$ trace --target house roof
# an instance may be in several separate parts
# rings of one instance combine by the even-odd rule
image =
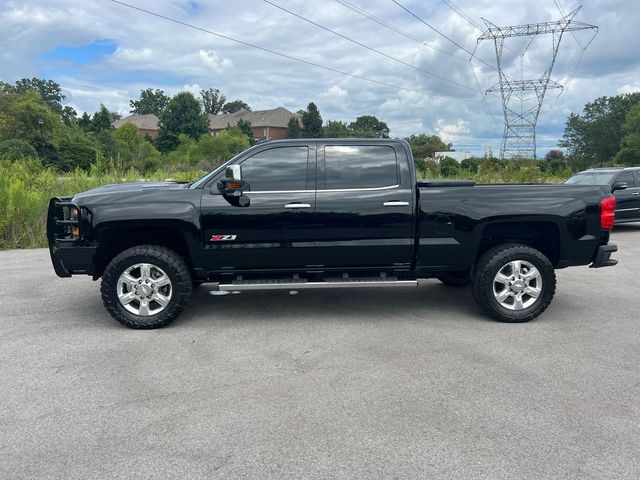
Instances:
[[[151,130],[158,130],[159,118],[154,114],[149,114],[141,115],[133,114],[121,119],[115,121],[111,124],[116,128],[119,128],[127,123],[131,123],[135,125],[138,129]]]
[[[227,128],[228,125],[236,125],[238,121],[242,119],[250,121],[253,127],[281,127],[286,128],[290,117],[297,117],[297,115],[282,107],[280,107],[270,110],[253,111],[241,110],[235,113],[227,114],[209,115],[210,126],[211,130],[217,130]]]

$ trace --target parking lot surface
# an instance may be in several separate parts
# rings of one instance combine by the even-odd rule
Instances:
[[[307,479],[347,478],[546,479],[640,479],[640,225],[616,227],[611,240],[619,245],[619,266],[597,270],[581,267],[558,271],[558,292],[546,314],[527,324],[501,324],[486,318],[472,300],[469,289],[448,288],[431,279],[417,288],[303,291],[294,296],[280,290],[211,297],[201,286],[183,316],[167,328],[153,331],[132,331],[115,322],[102,307],[98,284],[85,277],[58,279],[51,268],[47,250],[0,251],[0,479],[196,478]]]

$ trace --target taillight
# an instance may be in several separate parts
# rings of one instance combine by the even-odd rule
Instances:
[[[610,230],[613,228],[615,220],[615,211],[616,201],[613,196],[602,198],[600,206],[600,225],[602,229]]]

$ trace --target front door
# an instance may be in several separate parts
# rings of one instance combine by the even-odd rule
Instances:
[[[621,190],[617,190],[613,193],[616,199],[616,220],[624,221],[637,220],[640,216],[640,189],[636,185],[633,170],[622,171],[614,180],[614,183],[621,182],[627,183],[628,188]]]
[[[397,143],[386,144],[361,142],[363,143],[346,142],[333,144],[318,144],[318,186],[316,198],[316,263],[329,269],[342,267],[370,269],[385,267],[404,269],[411,265],[413,248],[415,202],[406,153]]]
[[[208,271],[231,273],[237,271],[254,271],[264,269],[298,269],[314,263],[313,256],[315,197],[315,145],[311,142],[306,145],[290,145],[269,146],[250,152],[236,163],[241,165],[242,177],[248,186],[245,192],[250,201],[249,207],[233,206],[216,189],[217,178],[204,190],[201,205],[201,217],[207,266]]]

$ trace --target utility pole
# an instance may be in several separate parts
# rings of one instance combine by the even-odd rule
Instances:
[[[562,85],[550,79],[564,33],[588,29],[597,31],[597,26],[572,20],[581,8],[580,6],[557,21],[499,27],[483,18],[487,29],[476,41],[494,40],[499,82],[487,89],[486,93],[499,92],[502,98],[504,120],[505,124],[500,154],[501,158],[517,157],[524,158],[536,158],[536,125],[547,89],[563,89]],[[506,39],[516,37],[533,37],[540,35],[550,35],[552,40],[552,55],[550,63],[539,78],[517,80],[505,74],[502,57]]]

